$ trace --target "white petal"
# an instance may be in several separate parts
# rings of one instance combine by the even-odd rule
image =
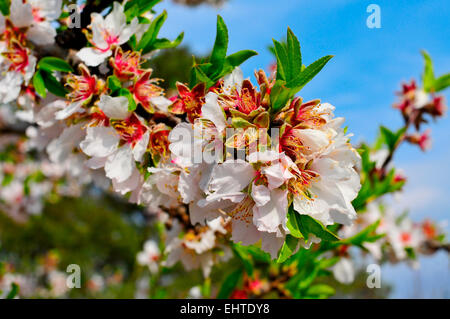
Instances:
[[[13,0],[11,1],[10,10],[10,19],[14,26],[20,28],[29,26],[34,20],[32,12],[32,8],[30,4],[29,3],[25,3],[21,0]]]
[[[105,26],[111,35],[118,36],[126,25],[126,17],[124,13],[124,8],[118,2],[114,2],[113,6],[113,10],[111,12],[105,19]]]
[[[354,280],[355,275],[355,271],[352,262],[347,258],[341,258],[340,261],[333,266],[333,272],[335,279],[341,283],[346,284],[351,284]]]
[[[224,77],[223,88],[223,89],[226,94],[231,94],[233,88],[240,92],[242,87],[242,83],[244,79],[242,70],[238,67],[236,67],[231,74],[228,75]]]
[[[135,163],[133,159],[131,146],[127,144],[118,149],[116,152],[109,156],[107,161],[105,167],[106,176],[111,179],[115,179],[119,183],[123,182],[128,179],[131,175],[135,166]]]
[[[104,167],[105,163],[106,165],[107,157],[93,157],[86,161],[85,165],[90,168],[93,169],[98,169]]]
[[[262,185],[253,185],[252,188],[251,194],[252,198],[257,206],[262,206],[266,204],[270,201],[271,197],[270,196],[270,191],[266,186]]]
[[[35,23],[29,28],[27,32],[27,36],[31,41],[37,45],[47,45],[52,44],[54,43],[54,39],[56,35],[56,31],[49,22],[42,22],[40,23]]]
[[[268,203],[263,206],[254,206],[253,211],[253,221],[259,231],[279,233],[280,231],[279,225],[286,229],[286,224],[288,205],[287,194],[287,190],[276,189],[271,191],[271,199]]]
[[[129,25],[124,28],[123,29],[119,37],[118,42],[119,45],[126,43],[130,38],[130,37],[138,31],[139,27],[139,23],[137,18],[136,17],[131,21],[130,25]]]
[[[141,178],[139,171],[135,166],[130,177],[124,181],[122,182],[117,182],[117,180],[116,179],[112,179],[112,183],[114,191],[119,193],[123,195],[127,194],[127,193],[132,191],[138,187],[140,180],[140,176]]]
[[[107,95],[103,95],[100,97],[100,101],[98,105],[101,110],[103,111],[106,116],[112,119],[118,119],[122,120],[127,118],[131,114],[128,110],[128,103],[129,103],[127,98],[123,96],[116,97],[112,97]]]
[[[135,161],[140,162],[142,161],[142,158],[146,151],[147,151],[147,147],[148,145],[150,132],[147,130],[142,137],[135,145],[133,148],[133,154]]]
[[[74,102],[68,105],[59,111],[55,113],[55,118],[58,120],[63,120],[67,118],[76,113],[84,113],[85,111],[82,107],[82,101],[77,101],[79,102]]]
[[[77,57],[81,59],[87,66],[91,66],[94,67],[100,65],[106,59],[110,56],[112,55],[112,51],[110,50],[103,52],[91,47],[87,47],[82,49],[77,53]]]
[[[211,92],[206,95],[205,99],[205,103],[202,107],[202,117],[211,121],[216,127],[220,133],[226,126],[226,122],[223,110],[219,105],[217,101],[218,96],[215,93]]]
[[[87,133],[86,138],[80,143],[80,147],[85,154],[89,156],[100,157],[106,157],[113,153],[116,149],[117,150],[120,138],[114,128],[111,127],[96,126],[92,127],[87,127]]]
[[[154,97],[150,98],[150,102],[158,109],[161,111],[166,112],[168,111],[168,107],[173,103],[172,101],[162,96],[156,96],[158,97]]]

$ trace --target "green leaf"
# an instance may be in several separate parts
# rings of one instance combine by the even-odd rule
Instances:
[[[245,248],[239,244],[234,244],[232,247],[235,254],[241,261],[243,264],[247,274],[250,276],[254,275],[253,274],[253,262],[250,256]]]
[[[123,96],[127,98],[129,103],[128,105],[128,109],[130,112],[135,110],[137,106],[132,93],[127,89],[123,88],[122,88],[118,90],[118,94],[119,96]]]
[[[130,21],[135,17],[143,14],[149,11],[158,3],[162,1],[163,0],[136,0],[132,1],[128,1],[125,5],[124,10],[128,22]]]
[[[287,35],[287,48],[288,64],[288,68],[289,69],[285,70],[287,79],[288,82],[293,79],[299,74],[301,73],[302,69],[302,61],[301,50],[299,41],[290,28],[288,28]]]
[[[324,284],[317,284],[308,288],[306,293],[307,295],[320,296],[325,296],[323,297],[334,295],[335,293],[335,289],[332,287],[328,285]]]
[[[434,81],[434,90],[435,92],[439,92],[445,89],[450,86],[450,73],[443,75],[438,78]]]
[[[152,46],[157,38],[157,37],[162,26],[167,18],[167,13],[164,9],[164,11],[154,19],[153,20],[149,28],[144,34],[141,39],[137,47],[137,50],[142,50],[144,54],[149,52],[152,50]]]
[[[380,224],[380,220],[379,220],[374,223],[368,226],[364,229],[355,235],[349,238],[347,238],[340,243],[344,244],[348,244],[353,245],[360,247],[366,242],[374,242],[375,240],[380,238],[384,236],[384,235],[379,234],[375,234],[376,230]]]
[[[228,31],[225,23],[222,17],[219,14],[217,17],[217,28],[216,37],[213,49],[209,61],[212,65],[210,69],[208,74],[212,75],[213,74],[221,72],[224,65],[227,51],[228,47]]]
[[[10,13],[10,0],[1,0],[0,3],[0,11],[4,16],[8,16]]]
[[[7,296],[6,295],[6,299],[13,299],[18,295],[19,291],[19,286],[15,283],[13,282],[11,285],[11,289]]]
[[[288,234],[286,237],[285,242],[284,242],[282,247],[281,248],[278,256],[277,263],[282,263],[286,261],[289,257],[291,257],[297,247],[299,239],[295,237]]]
[[[430,92],[433,88],[434,84],[434,75],[433,66],[431,58],[428,53],[424,50],[421,51],[424,59],[424,72],[422,76],[423,85],[424,89],[426,92]]]
[[[42,70],[41,69],[41,74],[43,78],[46,87],[48,91],[57,96],[61,97],[65,97],[68,92],[60,82],[51,74]]]
[[[293,209],[293,205],[292,204],[289,208],[287,218],[287,227],[290,231],[291,235],[297,238],[303,238],[303,235],[300,230],[299,220],[297,217],[298,213]]]
[[[200,67],[201,66],[195,66],[192,70],[192,71],[194,74],[193,76],[195,80],[192,86],[192,87],[196,85],[198,83],[202,82],[206,84],[208,88],[214,85],[216,83],[210,79]]]
[[[319,222],[315,219],[309,216],[298,213],[297,215],[299,226],[300,224],[300,230],[306,240],[308,238],[310,233],[326,241],[338,241],[339,237],[334,234]]]
[[[395,149],[406,131],[406,128],[402,128],[395,132],[394,132],[383,126],[380,126],[380,133],[386,144],[391,152]]]
[[[240,65],[248,59],[259,54],[255,51],[251,50],[241,50],[226,57],[225,62],[227,66],[231,67],[231,71],[236,67]]]
[[[63,60],[55,57],[43,57],[39,62],[37,66],[39,69],[43,69],[50,72],[55,71],[68,72],[72,72],[74,71],[70,64]]]
[[[282,80],[286,81],[287,80],[286,73],[288,72],[289,64],[287,53],[285,48],[282,43],[279,42],[275,40],[273,40],[277,61],[277,72],[276,79],[278,80]]]
[[[292,95],[291,90],[287,89],[285,86],[285,81],[281,80],[277,80],[275,83],[274,87],[273,87],[270,95],[271,105],[272,106],[271,111],[273,114],[276,113],[282,109],[286,104],[291,97]]]
[[[316,76],[333,56],[329,55],[321,58],[314,62],[304,69],[304,71],[299,74],[290,82],[286,83],[286,87],[293,89],[295,93],[299,91],[310,81]]]
[[[172,41],[168,39],[164,38],[160,39],[156,39],[153,44],[153,48],[156,49],[164,49],[177,47],[182,41],[184,37],[184,32],[183,32],[179,34],[179,35],[176,39]]]
[[[243,274],[243,273],[241,269],[237,269],[225,278],[224,282],[223,282],[221,287],[217,296],[217,299],[228,299],[235,288],[238,284]]]
[[[109,89],[113,92],[114,92],[121,89],[122,88],[122,84],[121,82],[116,76],[112,75],[113,76],[109,76],[107,80],[107,85]]]
[[[44,80],[40,70],[37,70],[33,77],[33,85],[37,93],[43,98],[45,98],[47,94]]]

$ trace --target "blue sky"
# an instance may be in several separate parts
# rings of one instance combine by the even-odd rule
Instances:
[[[437,75],[450,72],[450,25],[449,21],[450,7],[447,0],[407,1],[373,0],[369,1],[359,0],[231,0],[219,10],[206,5],[191,9],[164,1],[156,7],[157,12],[167,9],[169,16],[161,34],[173,38],[181,31],[185,31],[185,43],[197,54],[207,54],[212,47],[215,35],[216,14],[220,14],[228,25],[230,39],[229,53],[244,49],[254,49],[260,54],[247,62],[242,67],[246,76],[252,77],[254,69],[266,68],[274,59],[267,49],[273,39],[283,39],[288,25],[300,39],[304,64],[308,64],[325,55],[331,54],[335,56],[322,72],[299,93],[306,100],[319,98],[336,106],[336,115],[345,117],[349,130],[355,134],[353,141],[373,141],[379,125],[383,124],[391,128],[398,128],[403,124],[400,115],[390,107],[395,100],[394,94],[399,88],[401,82],[414,78],[418,80],[423,67],[420,50],[425,49],[432,55]],[[419,220],[427,216],[440,220],[448,219],[450,207],[450,149],[448,145],[450,138],[449,117],[432,125],[433,149],[424,155],[415,147],[404,145],[396,159],[396,166],[404,170],[409,179],[402,198],[398,202],[398,207],[410,209],[412,218]],[[437,297],[446,293],[448,298],[450,285],[448,259],[444,253],[431,258],[423,258],[421,271],[412,271],[406,265],[386,266],[386,279],[397,284],[392,297],[412,297],[413,285],[420,285],[421,295],[415,297]],[[381,7],[381,29],[369,29],[366,25],[367,14],[366,9],[371,2]],[[445,94],[448,102],[448,90]]]

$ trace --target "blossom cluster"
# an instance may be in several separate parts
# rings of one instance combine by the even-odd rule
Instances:
[[[156,78],[147,63],[159,50],[177,46],[183,35],[172,41],[157,36],[167,13],[156,17],[126,1],[122,4],[114,2],[106,14],[92,13],[90,25],[83,29],[86,45],[67,60],[43,55],[38,47],[53,43],[56,33],[54,26],[61,14],[62,1],[12,0],[9,15],[0,16],[0,128],[24,129],[27,139],[1,141],[1,156],[10,160],[0,162],[0,208],[15,216],[39,213],[51,194],[77,196],[86,184],[116,193],[131,203],[145,207],[166,231],[157,239],[149,239],[136,257],[139,265],[147,267],[153,277],[160,276],[162,268],[170,268],[180,261],[186,270],[201,269],[205,278],[210,277],[213,265],[231,260],[238,250],[255,244],[270,257],[266,263],[292,261],[286,268],[275,272],[281,279],[275,285],[246,268],[242,288],[229,293],[234,297],[262,296],[272,289],[284,297],[292,295],[283,285],[296,275],[295,252],[318,250],[322,247],[340,258],[333,269],[337,279],[346,283],[351,278],[347,246],[359,246],[369,251],[377,260],[387,255],[391,261],[405,260],[417,251],[425,252],[429,241],[441,240],[442,231],[430,221],[417,226],[408,219],[399,220],[389,210],[383,211],[373,200],[383,195],[400,191],[406,179],[393,168],[391,162],[394,152],[402,141],[418,144],[424,151],[430,147],[428,133],[418,133],[427,116],[438,118],[446,113],[443,97],[436,94],[443,89],[442,80],[431,77],[420,90],[414,82],[404,85],[399,102],[394,105],[403,115],[405,127],[394,133],[383,127],[376,147],[361,146],[358,152],[352,145],[343,118],[334,116],[335,106],[317,100],[305,101],[296,95],[325,65],[332,57],[326,56],[307,66],[303,66],[298,38],[288,29],[286,43],[274,41],[277,62],[269,76],[262,70],[255,71],[255,81],[245,78],[239,65],[257,53],[246,49],[227,56],[228,33],[222,18],[218,16],[216,41],[209,59],[194,62],[189,83],[176,82],[176,93],[170,96],[161,86],[163,79]],[[102,290],[104,279],[96,275],[92,280],[93,289]],[[242,252],[238,255],[247,267],[251,265]],[[25,161],[26,152],[41,154]],[[56,271],[48,280],[62,281]],[[411,134],[407,131],[412,124],[418,132]],[[306,291],[293,296],[309,296]],[[365,242],[356,242],[362,235]]]

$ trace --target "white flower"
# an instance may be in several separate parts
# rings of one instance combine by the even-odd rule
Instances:
[[[231,256],[231,250],[226,246],[221,246],[216,243],[216,233],[225,233],[226,231],[222,226],[223,218],[218,219],[207,223],[208,227],[204,230],[197,233],[189,232],[180,238],[179,234],[181,230],[180,224],[175,220],[171,230],[168,235],[166,248],[167,258],[163,263],[164,266],[171,267],[180,260],[184,267],[188,271],[201,268],[205,278],[209,277],[212,267],[216,262],[228,260]],[[222,255],[217,254],[213,249],[218,248],[223,251]]]
[[[154,240],[149,240],[145,242],[144,246],[144,250],[138,253],[137,256],[137,260],[139,264],[143,266],[147,266],[149,268],[150,272],[154,274],[158,272],[159,264],[159,262],[161,255],[158,245]]]
[[[352,262],[349,258],[345,258],[343,257],[332,267],[332,271],[335,278],[335,279],[341,283],[346,284],[350,284],[354,281],[355,277],[355,272],[354,267]]]
[[[80,50],[77,55],[83,62],[89,66],[98,66],[107,58],[112,55],[112,49],[127,42],[133,34],[137,33],[139,25],[138,19],[134,18],[128,26],[127,24],[123,6],[121,6],[118,2],[114,2],[113,9],[111,13],[105,18],[97,13],[92,13],[92,21],[90,27],[92,31],[92,37],[90,41],[93,47],[87,47]]]
[[[128,186],[121,184],[125,182],[131,183],[137,186],[136,173],[137,169],[135,163],[142,161],[143,156],[147,149],[149,138],[149,132],[137,115],[128,111],[128,99],[124,97],[112,97],[104,95],[100,97],[99,107],[108,118],[111,123],[111,126],[88,126],[87,131],[86,138],[80,143],[80,147],[85,154],[94,158],[93,162],[97,164],[94,168],[104,167],[107,177],[113,180],[113,185],[117,185],[121,188]]]
[[[52,25],[51,22],[57,19],[61,15],[62,0],[30,0],[26,1],[18,0],[12,0],[10,8],[10,19],[14,26],[20,28],[27,28],[26,35],[28,39],[38,45],[45,45],[52,44],[56,35],[55,29]]]

